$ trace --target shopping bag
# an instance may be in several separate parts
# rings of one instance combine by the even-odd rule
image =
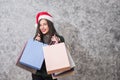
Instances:
[[[58,78],[62,78],[67,76],[74,75],[75,72],[74,67],[75,69],[75,64],[70,53],[69,47],[67,45],[66,48],[69,60],[71,68],[68,70],[60,72],[54,73],[53,72],[52,77],[53,79]]]
[[[30,67],[24,65],[20,63],[20,59],[22,55],[25,48],[26,44],[25,44],[17,60],[16,65],[17,66],[21,68],[34,74],[35,74],[37,70]]]
[[[46,67],[47,73],[50,74],[63,71],[69,70],[71,68],[70,63],[68,57],[67,51],[66,50],[65,43],[59,43],[57,44],[45,46],[43,48],[44,55]]]
[[[45,45],[41,42],[35,41],[37,40],[29,39],[24,50],[22,55],[20,59],[20,63],[27,66],[32,68],[35,69],[40,70],[44,59],[43,50],[43,45]]]
[[[72,68],[63,72],[55,73],[52,74],[52,78],[54,79],[63,78],[67,76],[70,76],[75,74],[74,68]]]

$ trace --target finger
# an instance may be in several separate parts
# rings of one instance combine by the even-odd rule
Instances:
[[[36,35],[40,37],[40,34],[39,33]]]
[[[40,41],[42,39],[39,37],[37,37],[34,39]]]
[[[55,36],[54,35],[51,39],[51,41],[55,42],[55,44],[59,42],[59,37]]]
[[[55,41],[55,38],[53,37],[50,39],[53,41]]]

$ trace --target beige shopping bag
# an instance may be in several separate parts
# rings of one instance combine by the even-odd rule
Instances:
[[[44,56],[46,65],[47,73],[50,74],[63,71],[69,70],[71,68],[68,56],[66,49],[65,43],[59,43],[57,44],[45,46],[43,48]]]
[[[75,72],[74,68],[70,68],[72,69],[62,72],[58,73],[53,73],[52,76],[53,79],[62,78],[67,77],[65,76],[70,76],[75,74]]]

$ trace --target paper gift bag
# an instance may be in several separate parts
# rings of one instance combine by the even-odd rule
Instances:
[[[62,78],[68,76],[74,75],[75,71],[74,72],[74,68],[70,68],[72,69],[62,72],[55,74],[57,73],[53,73],[52,75],[52,78],[55,79]]]
[[[24,50],[22,55],[20,59],[20,63],[24,65],[28,66],[34,69],[40,70],[44,59],[43,48],[43,43],[36,41],[32,39],[29,39]]]
[[[67,52],[70,63],[71,69],[65,71],[54,73],[53,72],[52,77],[53,79],[58,78],[62,78],[66,76],[74,75],[75,71],[74,70],[75,64],[73,60],[68,47],[66,47]]]
[[[35,74],[36,73],[36,69],[34,69],[30,67],[24,65],[19,62],[20,59],[23,53],[24,49],[26,45],[26,43],[22,50],[18,59],[17,58],[16,66],[17,66],[30,72]]]
[[[57,43],[59,44],[44,46],[43,48],[44,56],[46,65],[47,73],[50,74],[62,71],[68,70],[72,67],[70,67],[70,63],[68,57],[68,56],[65,45],[64,43]]]

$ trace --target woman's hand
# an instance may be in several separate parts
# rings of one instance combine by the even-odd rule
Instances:
[[[35,40],[40,41],[41,41],[41,38],[39,33],[38,33],[35,39]]]
[[[60,42],[60,38],[55,35],[53,37],[52,35],[51,41],[55,44]]]

